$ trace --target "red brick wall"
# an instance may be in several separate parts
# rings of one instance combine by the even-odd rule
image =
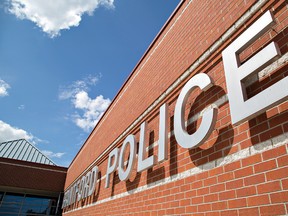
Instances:
[[[220,215],[246,214],[251,215],[271,215],[288,214],[288,157],[287,153],[288,135],[288,104],[287,100],[252,119],[237,126],[231,125],[231,119],[221,52],[266,11],[270,10],[275,18],[275,25],[248,48],[241,53],[241,62],[246,60],[270,42],[274,41],[278,43],[282,56],[288,55],[288,8],[286,0],[257,2],[248,0],[222,1],[185,0],[167,24],[157,39],[137,66],[119,93],[74,160],[68,170],[65,188],[69,188],[75,181],[89,170],[89,166],[95,165],[99,167],[101,180],[97,184],[95,194],[64,209],[65,214],[70,215],[154,215],[188,214],[199,215],[211,214]],[[137,163],[134,168],[131,178],[125,182],[119,180],[117,172],[112,175],[109,189],[104,187],[108,155],[112,149],[105,151],[111,144],[120,148],[127,135],[134,134],[138,142],[140,125],[144,120],[148,123],[150,155],[158,153],[158,147],[154,145],[158,138],[159,108],[165,101],[169,106],[169,131],[173,131],[173,117],[176,100],[184,84],[192,77],[200,72],[208,74],[215,85],[206,92],[194,91],[189,98],[186,108],[186,119],[191,119],[209,105],[215,103],[219,106],[215,128],[205,143],[199,147],[188,150],[179,146],[172,134],[168,140],[168,160],[142,173],[136,173]],[[256,81],[252,81],[246,88],[249,98],[281,79],[287,77],[288,67],[287,60],[277,62],[277,67],[268,75]],[[188,75],[158,104],[141,119],[137,120],[157,98],[183,74],[188,71]],[[195,131],[201,122],[201,118],[188,126],[189,133]],[[217,41],[221,42],[215,51],[209,49]],[[235,30],[225,39],[229,28]],[[206,52],[208,56],[202,61],[202,55]],[[135,126],[128,129],[134,121]],[[241,19],[249,14],[245,21]]]
[[[0,158],[0,183],[1,187],[17,188],[35,190],[46,191],[51,193],[54,192],[58,193],[63,191],[66,176],[67,168],[35,163],[4,158]]]

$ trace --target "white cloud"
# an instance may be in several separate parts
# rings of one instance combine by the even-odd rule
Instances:
[[[42,142],[46,143],[49,141],[42,140],[36,137],[24,130],[16,127],[14,127],[0,120],[0,143],[3,142],[15,140],[20,139],[25,139],[31,143],[35,145],[38,143]],[[55,153],[51,151],[47,150],[41,150],[41,152],[50,158],[60,158],[65,154],[67,154],[65,152],[61,152]]]
[[[80,109],[83,113],[82,115],[76,114],[78,115],[74,115],[74,121],[78,127],[82,128],[83,130],[87,132],[93,128],[94,128],[97,123],[111,102],[110,98],[105,99],[102,95],[97,96],[95,99],[91,99],[88,95],[88,93],[84,91],[80,91],[82,92],[77,93],[72,101],[73,105],[74,104],[75,108]]]
[[[0,142],[2,142],[19,139],[23,139],[23,138],[33,143],[34,143],[35,138],[33,135],[22,129],[20,129],[16,127],[14,127],[0,120]]]
[[[60,35],[60,31],[64,29],[70,29],[70,27],[79,25],[83,14],[93,15],[93,11],[100,6],[103,6],[107,8],[114,8],[114,0],[8,0],[9,6],[8,11],[20,19],[25,19],[29,20],[33,22],[52,38],[56,36]]]
[[[65,152],[61,152],[55,153],[51,151],[47,150],[42,150],[41,152],[45,155],[50,158],[60,158],[65,154],[67,154]]]
[[[60,88],[59,99],[62,100],[69,99],[74,107],[77,111],[73,116],[72,114],[72,119],[75,124],[86,132],[88,132],[93,129],[103,114],[111,102],[112,101],[108,98],[105,99],[101,94],[93,99],[89,97],[88,92],[90,90],[90,86],[94,86],[97,82],[101,76],[101,73],[98,77],[90,75],[82,80],[75,81],[71,85],[64,87],[63,86]]]
[[[25,109],[25,105],[21,104],[23,105],[21,105],[17,108],[20,110],[24,110]]]
[[[10,87],[10,85],[4,81],[5,80],[0,79],[0,97],[8,96],[8,91],[7,91]]]
[[[97,82],[98,82],[102,75],[100,74],[97,76],[89,75],[81,80],[78,80],[67,86],[61,86],[60,88],[60,92],[58,96],[60,100],[63,100],[72,98],[78,93],[82,91],[89,91],[90,87],[91,86],[95,86]]]

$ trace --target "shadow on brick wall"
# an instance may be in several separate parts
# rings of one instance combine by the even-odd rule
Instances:
[[[148,169],[147,172],[147,176],[146,183],[149,184],[154,182],[165,178],[165,167],[163,166],[155,166],[153,167]],[[149,146],[151,146],[154,142],[155,144],[155,132],[153,131],[151,131],[149,135]],[[148,157],[154,155],[154,149],[155,147],[151,148],[149,148],[148,155]],[[157,160],[156,156],[155,159],[156,160]]]
[[[271,108],[271,109],[257,116],[249,121],[249,129],[251,145],[255,145],[266,141],[274,138],[286,132],[287,132],[288,111],[284,104],[281,107],[281,103],[280,106]],[[276,71],[273,72],[259,81],[254,82],[253,84],[246,88],[248,99],[254,96],[257,97],[257,94],[270,86],[274,84],[288,75],[288,65],[286,64],[285,66],[281,67]],[[248,147],[250,146],[245,146]]]
[[[99,181],[100,182],[96,183],[96,188],[93,194],[94,195],[90,197],[92,197],[92,202],[90,203],[93,203],[97,201],[99,197],[101,185],[102,183],[101,177],[102,177],[101,171],[99,169],[98,176]]]
[[[200,166],[204,164],[218,159],[224,157],[228,155],[231,149],[233,143],[234,135],[234,131],[232,126],[229,122],[221,128],[215,128],[209,137],[205,142],[205,143],[198,147],[189,149],[189,154],[191,160],[195,166]],[[213,87],[197,96],[192,105],[189,112],[188,119],[190,119],[205,108],[210,105],[215,103],[215,102],[226,94],[223,88],[219,86],[215,85]],[[187,128],[188,134],[193,134],[197,129],[201,123],[202,116],[195,121],[189,124]],[[223,102],[225,103],[219,105],[218,110],[220,110],[224,105],[228,103],[228,101]],[[217,121],[220,121],[218,114],[217,116]],[[217,124],[221,126],[223,125]]]

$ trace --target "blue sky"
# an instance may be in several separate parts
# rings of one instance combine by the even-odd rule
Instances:
[[[4,0],[0,4],[0,142],[21,138],[25,138],[35,145],[59,165],[68,166],[105,110],[159,31],[178,4],[180,0],[63,0],[59,1],[45,0]]]

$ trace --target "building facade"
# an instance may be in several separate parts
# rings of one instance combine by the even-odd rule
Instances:
[[[281,215],[288,214],[288,159],[287,151],[288,137],[288,8],[286,0],[250,0],[218,1],[182,0],[138,63],[72,162],[68,169],[65,185],[65,193],[62,207],[64,215],[214,215]]]
[[[24,139],[16,140],[0,143],[0,215],[21,216],[52,215],[62,215],[62,208],[63,191],[67,170],[67,168],[61,167],[58,166],[33,145]]]

